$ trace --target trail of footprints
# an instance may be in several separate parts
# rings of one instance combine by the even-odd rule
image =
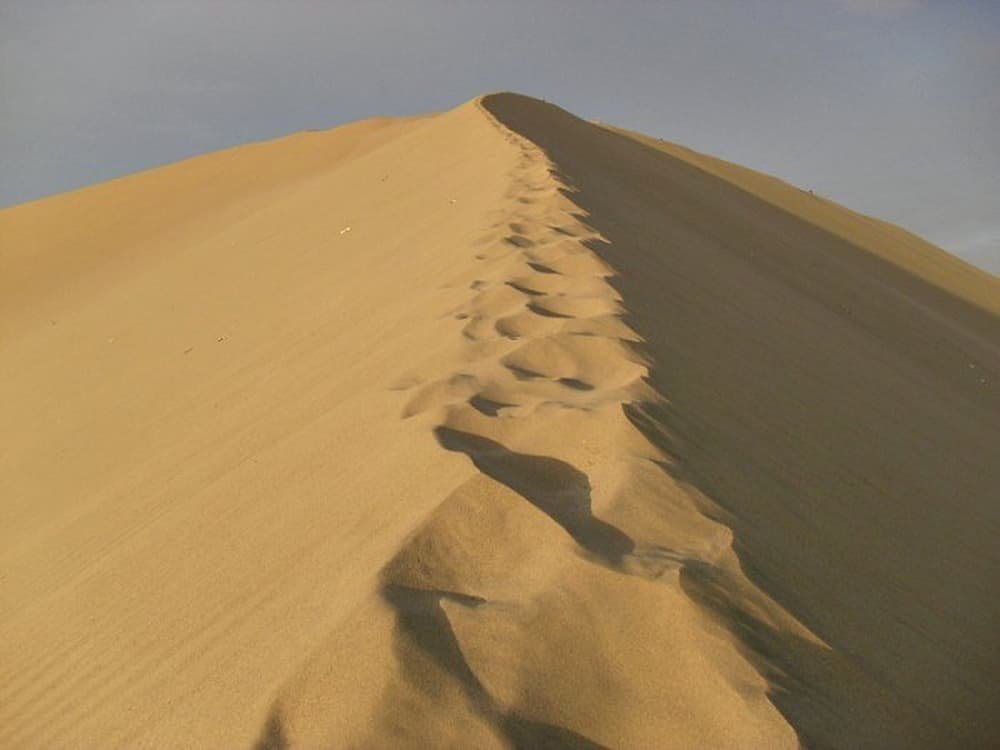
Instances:
[[[564,185],[541,150],[511,133],[505,137],[522,151],[518,167],[511,177],[510,206],[498,214],[488,232],[476,242],[478,267],[464,282],[472,296],[449,315],[462,324],[465,364],[459,371],[418,387],[410,380],[406,387],[416,390],[402,411],[404,419],[443,406],[444,417],[434,434],[445,449],[465,452],[481,472],[507,485],[563,526],[592,560],[600,561],[619,571],[654,578],[683,558],[665,547],[642,545],[611,557],[588,548],[558,514],[532,494],[553,480],[529,469],[540,461],[561,476],[579,471],[554,470],[564,462],[541,456],[521,456],[486,438],[461,432],[470,417],[483,416],[492,419],[525,421],[545,408],[590,411],[609,404],[627,404],[643,396],[642,384],[648,365],[630,344],[638,339],[622,319],[622,301],[609,281],[614,272],[587,244],[605,240],[578,218],[578,207],[563,194]],[[599,524],[591,515],[589,483],[586,493],[560,492],[560,503],[577,508],[572,512]],[[510,471],[491,472],[482,445],[489,443],[508,460]],[[468,445],[458,449],[444,434],[466,435]],[[534,480],[523,486],[515,477],[534,474]]]
[[[433,432],[443,449],[466,454],[482,475],[507,487],[564,530],[587,560],[629,575],[656,578],[668,567],[679,563],[668,550],[637,545],[627,534],[593,515],[590,476],[556,457],[517,453],[490,437],[463,431],[463,425],[483,419],[502,420],[506,428],[518,427],[544,408],[591,410],[607,404],[632,401],[647,367],[626,343],[636,337],[622,321],[620,299],[608,280],[613,271],[585,244],[603,239],[575,216],[576,207],[560,192],[560,181],[541,151],[510,133],[506,137],[522,151],[508,196],[510,203],[476,245],[477,268],[462,282],[470,292],[469,300],[449,313],[461,330],[463,365],[458,371],[418,387],[412,379],[397,386],[414,392],[402,411],[405,419],[432,409],[443,409],[443,418]],[[491,605],[481,594],[478,567],[465,557],[461,542],[469,519],[477,519],[470,530],[474,536],[479,524],[503,523],[504,509],[484,507],[474,478],[451,494],[383,571],[383,598],[396,612],[395,652],[401,665],[402,684],[417,686],[450,683],[464,695],[469,707],[512,747],[599,747],[564,727],[530,721],[492,695],[468,662],[450,616],[454,607],[478,609]],[[384,720],[397,724],[401,705],[414,705],[414,721],[407,722],[413,745],[427,744],[418,728],[440,703],[439,688],[428,688],[423,700],[390,687],[383,699]],[[489,538],[476,543],[489,546]]]
[[[401,669],[382,699],[382,717],[420,747],[432,739],[420,735],[429,714],[439,710],[446,684],[464,695],[467,706],[512,747],[599,747],[564,727],[532,722],[489,690],[465,655],[464,639],[475,639],[473,623],[482,616],[498,627],[531,620],[532,603],[506,597],[522,584],[509,580],[531,569],[532,531],[497,545],[489,534],[514,534],[538,516],[511,514],[510,497],[529,503],[571,538],[577,553],[588,562],[625,575],[659,581],[671,569],[693,580],[708,580],[713,589],[749,597],[731,551],[731,530],[705,517],[693,504],[687,510],[675,500],[671,507],[679,529],[646,514],[641,540],[594,514],[592,475],[554,456],[517,452],[499,441],[550,416],[549,410],[591,410],[634,403],[654,395],[642,382],[648,366],[632,343],[638,338],[623,321],[621,301],[610,282],[612,271],[588,245],[604,240],[581,220],[566,188],[541,150],[509,132],[506,139],[522,150],[505,209],[495,216],[490,231],[475,243],[476,268],[457,282],[469,290],[469,299],[451,312],[462,360],[456,371],[428,383],[413,375],[396,386],[411,393],[402,414],[405,419],[434,409],[434,436],[443,449],[467,455],[479,472],[447,496],[382,571],[382,594],[397,616],[393,647]],[[628,478],[648,494],[667,479],[653,460],[630,454]],[[491,495],[490,482],[505,486],[512,494]],[[402,706],[409,706],[410,719],[399,719]],[[611,408],[591,424],[603,425]],[[770,604],[752,599],[763,612]]]
[[[479,242],[477,276],[467,282],[472,298],[450,314],[464,323],[461,332],[467,344],[467,364],[460,372],[421,387],[405,406],[403,416],[408,417],[445,404],[455,409],[463,405],[494,417],[505,418],[527,415],[546,403],[587,410],[609,401],[627,400],[623,392],[643,376],[646,368],[622,342],[635,337],[621,320],[619,298],[607,279],[613,272],[584,244],[602,239],[572,214],[575,207],[559,193],[544,157],[531,146],[520,144],[523,154],[513,181],[512,206]]]

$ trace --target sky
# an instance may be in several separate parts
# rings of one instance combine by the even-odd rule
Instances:
[[[1000,274],[1000,0],[679,0],[675,2],[555,0],[0,0],[0,206],[7,206],[239,143],[381,115],[410,114],[451,108],[485,91],[510,90],[547,99],[577,114],[660,137],[770,173],[861,211],[902,225],[975,264]]]

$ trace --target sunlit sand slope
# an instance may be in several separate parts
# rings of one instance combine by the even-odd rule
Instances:
[[[985,747],[995,736],[998,604],[1000,289],[997,280],[900,231],[764,176],[650,138],[587,123],[536,99],[498,93],[431,117],[372,121],[240,147],[0,212],[0,407],[7,433],[0,459],[0,747],[632,747],[636,748]]]

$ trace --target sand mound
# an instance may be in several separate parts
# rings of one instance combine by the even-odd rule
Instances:
[[[12,437],[0,455],[5,487],[0,528],[0,745],[16,747],[633,747],[637,748],[986,747],[997,735],[997,552],[1000,422],[1000,283],[914,237],[769,178],[647,137],[593,125],[540,101],[500,93],[433,117],[375,121],[233,149],[0,212],[1,408]]]

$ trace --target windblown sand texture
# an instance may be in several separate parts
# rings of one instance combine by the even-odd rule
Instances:
[[[374,120],[223,151],[0,212],[0,747],[9,748],[790,748],[988,748],[1000,742],[1000,544],[1000,282],[909,234],[771,178],[652,138],[586,122],[539,100],[497,93],[431,117]]]

